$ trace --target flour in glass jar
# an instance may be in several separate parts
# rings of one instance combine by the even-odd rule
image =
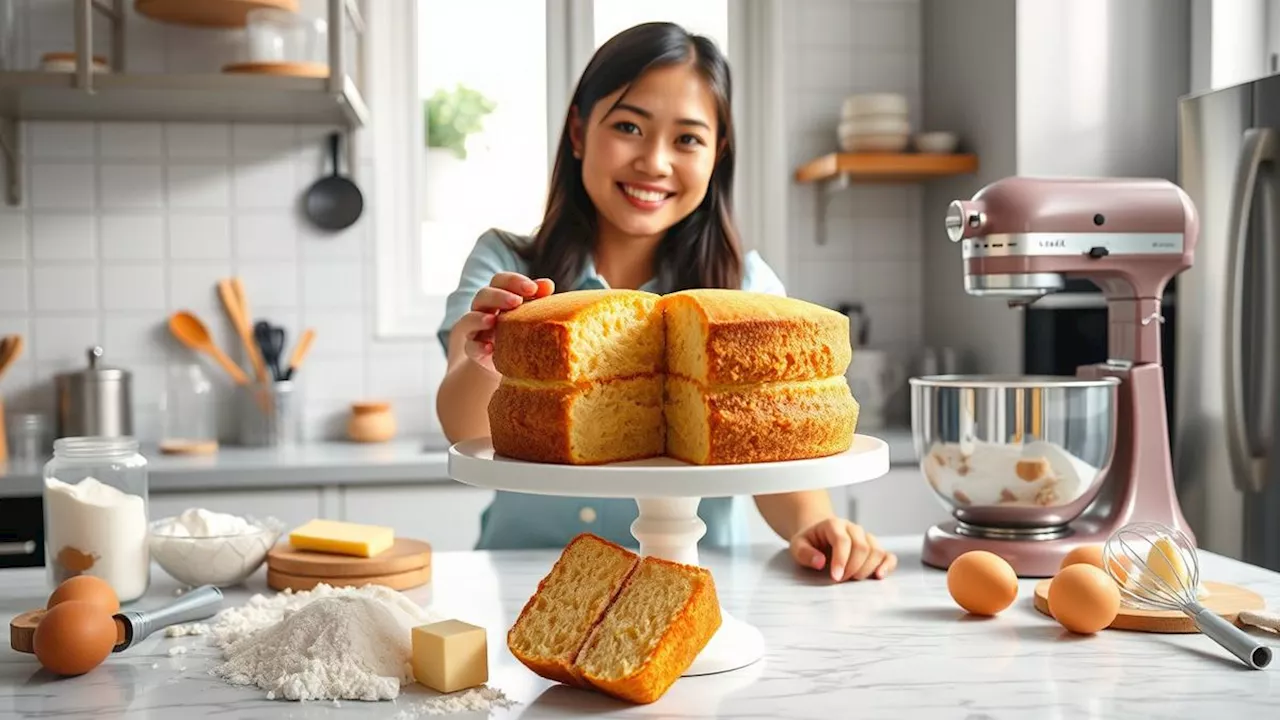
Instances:
[[[149,580],[150,560],[145,502],[142,497],[124,492],[92,477],[88,477],[73,485],[54,478],[46,478],[45,510],[47,519],[46,537],[52,573],[56,583],[80,574],[95,575],[110,584],[121,602],[130,602],[145,593]]]

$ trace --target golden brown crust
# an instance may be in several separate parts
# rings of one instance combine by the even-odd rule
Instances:
[[[605,613],[640,563],[640,557],[617,544],[591,533],[579,533],[565,548],[550,571],[540,581],[533,594],[529,597],[507,635],[508,648],[514,657],[536,674],[550,680],[572,686],[586,688],[590,687],[573,663],[593,628],[599,624]],[[583,642],[571,652],[568,658],[542,659],[532,657],[524,653],[514,642],[514,637],[521,624],[533,613],[538,598],[545,587],[559,578],[558,573],[571,556],[570,549],[578,542],[590,542],[606,546],[615,553],[629,557],[632,562],[628,572],[598,609],[590,626],[582,631]]]
[[[494,331],[492,359],[497,372],[504,376],[538,380],[573,380],[573,348],[570,339],[570,325],[577,322],[601,303],[628,304],[640,301],[656,303],[658,296],[648,292],[627,290],[579,290],[554,294],[526,302],[512,311],[500,313]]]
[[[574,385],[550,386],[538,388],[518,387],[504,378],[490,399],[488,410],[491,440],[495,453],[506,457],[534,462],[567,464],[572,462],[570,417],[573,398],[579,391]]]
[[[583,680],[600,691],[622,700],[640,704],[652,703],[661,697],[680,676],[687,670],[721,625],[722,617],[713,579],[710,573],[704,569],[680,564],[653,557],[645,557],[642,562],[666,565],[690,576],[694,587],[688,600],[665,630],[656,650],[629,676],[617,679],[605,679],[583,672]],[[627,582],[628,586],[638,575],[633,571]],[[590,637],[584,649],[591,644]]]
[[[826,378],[844,374],[851,360],[850,325],[847,315],[806,301],[761,293],[728,290],[700,289],[679,292],[663,297],[663,306],[680,303],[696,307],[707,325],[707,377],[698,379],[710,385],[723,385]]]
[[[574,402],[594,385],[635,381],[654,376],[639,377],[579,384],[565,383],[530,386],[504,378],[490,399],[488,408],[491,442],[497,455],[530,462],[590,465],[650,458],[655,453],[623,454],[605,459],[590,460],[575,456],[572,444],[573,423],[571,418]]]
[[[710,448],[708,458],[679,457],[670,447],[667,452],[686,462],[700,464],[730,464],[769,462],[830,456],[847,450],[851,447],[856,428],[859,407],[843,377],[827,382],[778,383],[743,389],[709,390],[699,388],[707,408],[710,430]],[[668,377],[667,385],[692,382],[681,378]]]

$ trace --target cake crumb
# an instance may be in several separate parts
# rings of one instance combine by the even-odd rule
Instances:
[[[171,657],[184,654],[187,652],[187,648],[184,646],[176,646],[168,649],[168,655]]]

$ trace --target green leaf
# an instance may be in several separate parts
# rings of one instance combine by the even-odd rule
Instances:
[[[440,89],[424,101],[427,147],[448,149],[461,159],[467,158],[465,144],[468,136],[483,129],[483,118],[494,111],[496,103],[474,89],[459,84],[451,91]]]

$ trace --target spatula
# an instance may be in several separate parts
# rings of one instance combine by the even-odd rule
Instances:
[[[171,316],[169,322],[170,331],[178,340],[191,349],[207,353],[217,361],[236,383],[242,385],[248,383],[248,378],[241,368],[234,363],[213,341],[207,327],[193,314],[187,311],[178,311]]]

